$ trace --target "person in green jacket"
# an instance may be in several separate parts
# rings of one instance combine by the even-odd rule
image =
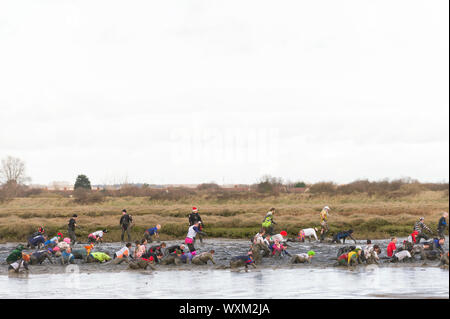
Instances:
[[[101,263],[106,262],[112,259],[108,254],[101,252],[93,252],[88,255],[87,260],[88,263],[97,262]]]
[[[10,254],[6,259],[6,262],[9,264],[11,264],[17,261],[22,258],[22,251],[24,250],[24,246],[22,245],[18,245]]]

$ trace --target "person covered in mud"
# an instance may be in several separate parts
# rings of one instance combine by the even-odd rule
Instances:
[[[276,224],[273,219],[274,218],[275,208],[271,208],[267,214],[266,214],[264,219],[262,223],[262,227],[266,234],[271,235],[275,234],[274,233],[274,225],[276,225]]]
[[[440,250],[434,249],[434,243],[432,242],[424,242],[422,246],[420,249],[421,260],[435,260],[440,258],[442,254]]]
[[[196,207],[192,207],[192,211],[190,215],[189,216],[189,226],[192,226],[196,224],[197,223],[199,223],[199,227],[198,225],[200,231],[203,231],[204,225],[203,221],[198,211],[198,208]],[[199,234],[199,239],[201,244],[203,239],[201,234]]]
[[[48,260],[52,265],[53,263],[51,256],[52,257],[53,256],[52,251],[50,248],[49,249],[41,250],[36,251],[31,254],[30,259],[30,264],[33,265],[41,264],[46,260]]]
[[[165,257],[161,259],[160,262],[163,265],[168,265],[172,264],[179,265],[182,263],[183,263],[181,256],[185,255],[178,249],[168,255],[164,256]]]
[[[263,255],[264,257],[268,257],[271,253],[271,249],[269,247],[269,242],[264,239],[265,231],[261,228],[260,232],[255,235],[252,242],[252,251],[254,251],[254,257],[260,261],[259,258],[261,249],[263,251]]]
[[[58,247],[60,251],[64,251],[66,249],[71,247],[71,242],[70,238],[66,238],[68,237],[65,238],[61,241],[58,243],[56,247]]]
[[[77,225],[77,221],[76,223],[78,217],[77,214],[73,214],[72,218],[69,220],[68,225],[68,236],[70,239],[73,245],[75,245],[76,241],[76,233],[75,233]]]
[[[113,258],[113,263],[115,264],[119,264],[123,262],[129,262],[128,258],[129,259],[131,255],[130,252],[132,245],[131,243],[127,243],[125,246],[118,251],[114,253]]]
[[[152,265],[154,262],[154,258],[152,257],[147,258],[139,258],[136,260],[130,262],[129,264],[129,268],[132,269],[136,270],[138,269],[142,269],[146,270],[149,266],[152,270],[156,270],[156,268]]]
[[[433,241],[433,249],[438,251],[443,254],[444,253],[444,249],[443,246],[445,243],[445,237],[440,237],[442,238],[434,238]]]
[[[186,243],[191,254],[192,253],[196,250],[194,246],[194,241],[197,234],[199,234],[205,236],[207,234],[200,230],[199,225],[200,225],[199,222],[198,222],[193,225],[189,227],[187,235],[185,239],[185,245]]]
[[[8,269],[9,274],[17,274],[21,272],[21,268],[23,268],[24,271],[28,273],[29,269],[28,267],[29,263],[30,257],[29,255],[23,254],[19,259],[9,264]]]
[[[94,247],[93,243],[92,243],[88,245],[83,247],[84,248],[72,249],[72,251],[71,251],[74,257],[74,259],[80,259],[84,261],[85,262],[87,262],[87,257],[90,253],[90,252]]]
[[[311,263],[313,256],[315,256],[315,252],[312,250],[311,250],[306,253],[304,253],[293,255],[293,256],[290,262],[294,264],[299,263]]]
[[[362,255],[362,250],[360,246],[357,246],[354,250],[348,253],[348,258],[347,263],[348,261],[348,266],[353,266],[358,264],[362,264],[361,253]]]
[[[352,237],[353,231],[352,229],[348,229],[350,230],[338,232],[333,238],[331,242],[332,243],[341,243],[345,244],[345,240],[348,238],[352,239],[356,245],[356,240]]]
[[[447,266],[448,268],[449,262],[449,252],[442,254],[441,258],[440,259],[440,266]]]
[[[444,238],[445,236],[445,232],[448,227],[447,218],[448,218],[448,214],[447,212],[443,212],[442,216],[439,220],[437,229],[438,235],[440,238]]]
[[[415,230],[407,237],[407,241],[413,244],[413,245],[417,243],[417,236],[419,233],[419,232]]]
[[[41,234],[34,237],[30,237],[28,240],[27,248],[28,247],[32,248],[30,249],[38,248],[38,249],[42,247],[40,246],[44,246],[44,244],[47,240],[47,236],[42,234]]]
[[[75,258],[70,247],[68,248],[67,248],[61,252],[61,258],[60,260],[62,265],[67,264],[71,264],[75,263]]]
[[[122,215],[120,219],[120,225],[122,230],[121,237],[121,241],[124,242],[124,238],[125,232],[127,233],[128,241],[131,241],[131,237],[130,230],[131,232],[131,227],[133,220],[132,216],[127,213],[126,209],[123,209],[122,211]]]
[[[103,252],[91,252],[87,257],[86,262],[89,263],[95,263],[93,262],[103,263],[111,260],[112,258],[107,254]]]
[[[235,269],[235,268],[239,268],[244,266],[246,271],[248,271],[248,266],[250,265],[255,268],[256,268],[256,265],[254,263],[253,257],[251,252],[247,252],[249,253],[247,255],[243,255],[232,257],[232,259],[230,261],[230,268]]]
[[[164,242],[159,245],[154,245],[149,247],[147,251],[147,252],[159,254],[164,255],[167,250],[167,246],[165,242]]]
[[[433,233],[431,229],[424,223],[424,217],[422,217],[415,223],[414,228],[414,230],[418,232],[418,235],[416,236],[416,240],[418,244],[422,238],[428,241],[429,237],[426,233],[431,234]]]
[[[204,252],[197,255],[192,258],[191,263],[197,265],[206,265],[210,260],[214,265],[216,264],[213,258],[215,251],[213,250],[208,251],[210,252]]]
[[[18,245],[17,247],[13,249],[6,259],[6,262],[9,264],[13,263],[21,259],[23,254],[23,250],[25,249],[23,245]]]
[[[103,237],[105,233],[108,233],[108,230],[106,229],[102,229],[104,230],[99,230],[92,233],[88,235],[88,243],[92,243],[103,242]]]
[[[321,227],[320,238],[320,242],[324,241],[325,238],[329,230],[328,223],[328,219],[330,208],[327,206],[325,206],[320,213],[320,223]]]
[[[363,251],[364,255],[364,259],[367,265],[368,264],[378,264],[380,259],[379,256],[381,253],[381,248],[379,247],[380,246],[376,244],[374,245],[366,246]]]

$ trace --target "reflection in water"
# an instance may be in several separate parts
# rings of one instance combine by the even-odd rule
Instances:
[[[396,297],[411,298],[449,298],[449,271],[436,268],[379,268],[375,266],[352,270],[327,268],[323,269],[300,268],[294,269],[258,269],[247,273],[216,270],[194,271],[159,271],[152,273],[133,272],[127,271],[116,273],[73,273],[49,275],[33,275],[23,278],[0,276],[0,298],[160,298],[375,298],[379,297],[386,298]]]

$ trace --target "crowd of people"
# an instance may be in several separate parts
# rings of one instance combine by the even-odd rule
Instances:
[[[76,231],[78,227],[76,213],[68,221],[66,237],[60,232],[50,238],[43,227],[39,227],[37,231],[29,236],[26,246],[22,244],[13,249],[6,259],[9,271],[16,273],[29,270],[29,265],[38,265],[44,262],[55,263],[59,261],[62,265],[80,262],[89,263],[107,263],[116,264],[127,263],[130,269],[155,269],[155,264],[166,265],[191,264],[195,265],[216,264],[214,260],[215,250],[199,252],[196,246],[196,240],[202,241],[207,235],[197,207],[193,207],[188,219],[187,235],[182,243],[170,246],[161,242],[159,237],[162,227],[159,223],[145,230],[141,239],[132,244],[131,229],[133,225],[133,218],[124,208],[120,221],[122,247],[112,254],[101,250],[101,244],[108,232],[106,228],[90,233],[87,237],[87,244],[82,244],[77,241]],[[350,229],[336,232],[331,238],[327,240],[329,232],[328,220],[330,207],[325,206],[320,213],[320,231],[317,227],[300,229],[296,237],[289,238],[286,231],[275,232],[275,208],[271,208],[262,221],[260,231],[250,239],[251,243],[246,253],[230,257],[229,268],[254,267],[262,262],[264,258],[288,259],[290,264],[311,263],[316,253],[313,249],[297,254],[288,251],[292,246],[287,243],[294,242],[301,243],[314,240],[321,243],[345,244],[346,239],[353,240],[354,245],[338,247],[335,266],[353,266],[361,264],[377,264],[387,262],[391,263],[412,261],[416,259],[440,261],[440,265],[448,265],[449,253],[444,251],[445,233],[448,227],[448,213],[443,213],[435,232],[425,222],[425,218],[421,217],[415,224],[411,234],[401,243],[393,236],[385,249],[386,255],[383,254],[384,249],[367,238],[364,248],[353,238],[354,231]],[[123,242],[126,233],[128,242]],[[425,242],[421,243],[422,238]]]

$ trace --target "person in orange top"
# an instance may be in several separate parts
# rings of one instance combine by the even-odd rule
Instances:
[[[114,254],[113,259],[114,259],[113,262],[115,264],[119,264],[124,261],[128,263],[128,259],[130,255],[130,250],[132,246],[132,244],[131,243],[127,243],[126,246],[121,249]]]

